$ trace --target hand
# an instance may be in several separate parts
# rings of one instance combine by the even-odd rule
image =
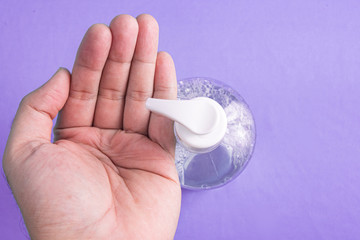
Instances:
[[[80,45],[71,76],[67,70],[61,69],[44,85],[24,98],[18,109],[7,144],[3,160],[3,167],[16,200],[20,208],[30,235],[33,239],[172,239],[175,233],[179,215],[181,192],[174,161],[175,140],[173,134],[173,125],[171,121],[148,111],[145,107],[145,100],[149,97],[168,99],[176,99],[176,80],[174,64],[169,54],[163,52],[157,53],[158,37],[158,25],[154,18],[148,15],[141,15],[136,19],[127,15],[121,15],[113,19],[109,27],[99,24],[90,27]],[[61,109],[54,131],[55,139],[51,144],[51,135],[52,121]]]

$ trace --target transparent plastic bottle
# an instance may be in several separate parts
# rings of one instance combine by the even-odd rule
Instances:
[[[177,140],[175,158],[176,165],[181,185],[183,188],[192,189],[209,189],[219,187],[229,182],[235,178],[243,171],[252,155],[255,143],[255,123],[251,112],[248,106],[243,99],[234,89],[219,81],[213,79],[197,77],[199,78],[193,78],[185,79],[178,82],[178,98],[181,100],[188,100],[199,97],[207,97],[212,99],[219,103],[223,108],[226,114],[227,122],[227,127],[225,135],[223,139],[217,147],[208,152],[196,152],[184,146],[181,142],[177,135]]]

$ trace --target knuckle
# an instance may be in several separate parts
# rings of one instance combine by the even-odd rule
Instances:
[[[106,88],[101,88],[99,91],[99,97],[110,100],[118,101],[123,99],[124,97],[124,93],[121,91],[116,89]]]
[[[172,85],[160,85],[156,86],[156,87],[155,91],[159,93],[172,93],[177,92],[177,87]]]
[[[72,89],[70,92],[69,97],[80,100],[82,100],[86,101],[96,99],[97,95],[98,94],[89,91],[83,90],[78,90]]]
[[[152,96],[152,91],[140,90],[131,90],[127,95],[126,97],[131,100],[141,102],[145,101],[150,97]]]
[[[29,104],[30,100],[31,102],[31,97],[32,93],[30,93],[26,95],[21,99],[20,106],[30,105]]]

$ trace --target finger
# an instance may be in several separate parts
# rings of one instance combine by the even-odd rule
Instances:
[[[164,52],[159,52],[157,57],[155,74],[154,91],[153,97],[160,99],[177,99],[177,85],[175,69],[174,63],[171,57],[168,53]],[[151,113],[150,121],[149,126],[149,135],[150,139],[162,146],[166,150],[172,154],[174,154],[175,144],[175,139],[173,129],[173,122],[167,118],[162,116],[155,113]]]
[[[137,19],[139,26],[139,31],[134,56],[132,62],[128,85],[124,110],[123,127],[125,131],[135,132],[146,135],[150,113],[145,107],[145,102],[147,98],[152,96],[156,57],[157,57],[158,35],[159,29],[156,20],[150,15],[142,14]]]
[[[122,118],[125,100],[124,97],[126,93],[126,89],[130,70],[131,61],[133,57],[138,31],[138,25],[136,19],[128,15],[121,15],[114,18],[110,25],[110,29],[112,34],[112,43],[108,58],[106,62],[100,83],[94,119],[94,126],[102,128],[122,128]]]
[[[15,152],[23,151],[23,146],[28,145],[35,148],[37,144],[45,143],[49,143],[51,139],[51,132],[53,123],[52,121],[60,110],[64,105],[69,95],[70,78],[70,74],[67,70],[60,68],[50,80],[38,89],[24,97],[20,105],[14,120],[8,142],[7,151],[13,152],[9,156],[13,156]]]
[[[110,30],[107,26],[100,24],[96,24],[89,28],[89,29],[85,35],[79,48],[73,69],[69,97],[58,118],[57,128],[64,128],[86,126],[91,126],[93,121],[96,101],[98,93],[98,87],[102,72],[104,66],[108,55],[111,43],[111,34]]]

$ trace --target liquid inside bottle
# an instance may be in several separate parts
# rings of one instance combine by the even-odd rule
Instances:
[[[219,187],[227,183],[235,178],[242,172],[252,155],[255,143],[255,126],[252,114],[248,106],[240,95],[230,87],[218,81],[207,78],[191,78],[179,81],[178,86],[178,98],[182,100],[189,100],[198,97],[207,97],[212,99],[219,103],[224,109],[227,119],[227,129],[224,138],[216,148],[209,152],[205,153],[193,152],[182,145],[179,138],[176,145],[175,160],[176,166],[182,187],[190,189],[206,189]]]

